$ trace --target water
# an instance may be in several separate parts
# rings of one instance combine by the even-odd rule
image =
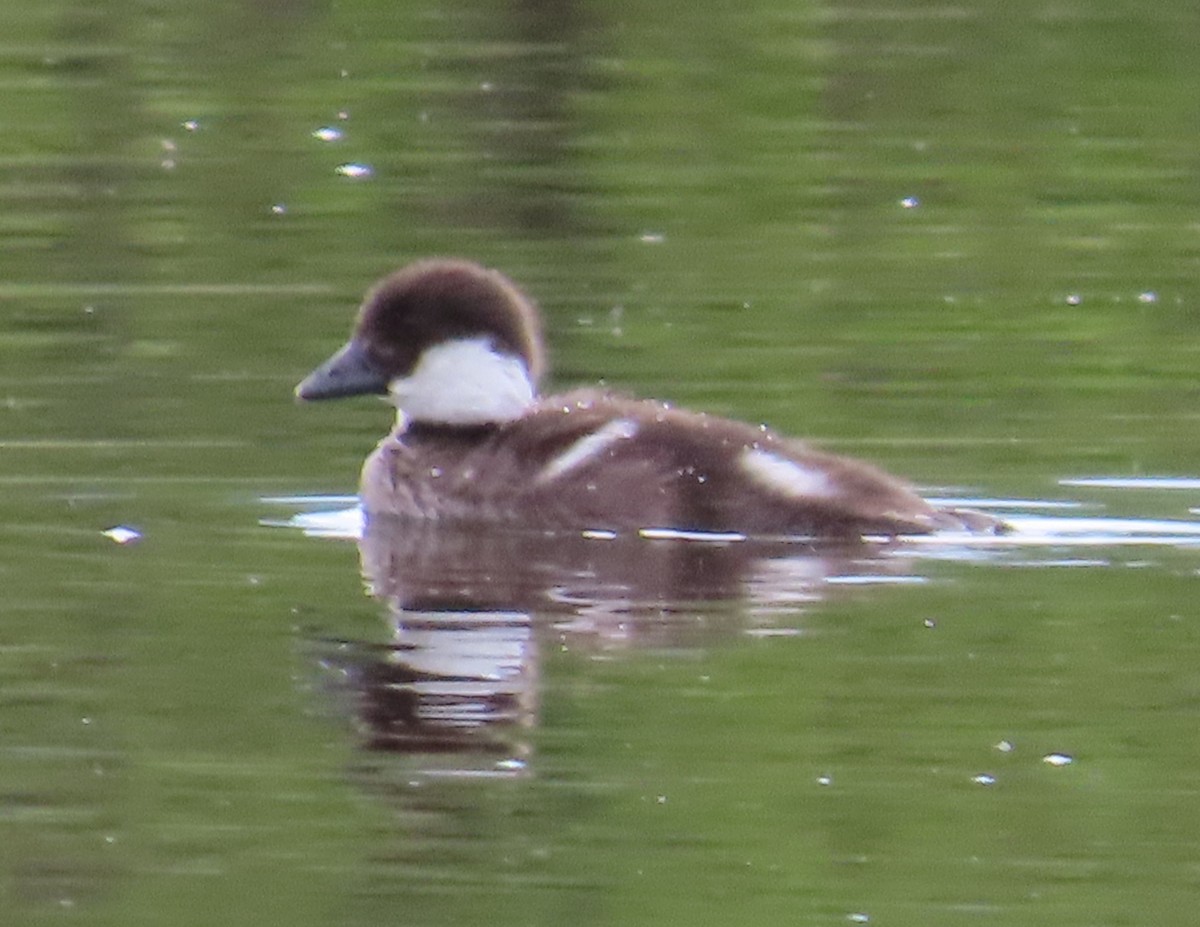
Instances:
[[[1196,891],[1197,501],[1194,115],[1196,11],[1175,1],[1144,10],[1056,4],[704,4],[685,18],[649,5],[233,4],[213,9],[61,1],[0,11],[3,275],[0,285],[0,545],[0,912],[5,923],[541,923],[1190,924]],[[371,401],[296,407],[291,387],[343,339],[362,289],[399,262],[429,253],[468,255],[502,267],[538,297],[548,319],[553,386],[600,383],[758,422],[879,463],[935,496],[991,505],[1020,524],[1015,536],[831,549],[725,539],[424,537],[357,543],[354,524],[312,515],[350,507],[358,466],[389,418]]]

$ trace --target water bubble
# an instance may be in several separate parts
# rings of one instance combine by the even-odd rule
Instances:
[[[904,209],[913,209],[920,206],[920,201],[918,197],[914,196],[905,196],[898,202]]]
[[[142,535],[136,530],[128,526],[118,525],[107,529],[102,532],[102,536],[106,537],[120,545],[126,545],[134,543],[141,539]]]
[[[366,179],[373,176],[373,168],[369,165],[363,163],[351,162],[340,165],[335,169],[335,173],[350,179]]]
[[[173,156],[177,150],[176,143],[170,139],[162,139],[160,145],[162,150],[167,156],[162,159],[160,163],[161,168],[168,171],[172,170],[176,167],[177,163]]]
[[[312,137],[324,142],[333,142],[342,140],[345,134],[338,128],[330,126],[324,126],[315,130],[311,133]]]

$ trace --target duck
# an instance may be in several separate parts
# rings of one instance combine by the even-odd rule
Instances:
[[[366,518],[611,532],[659,530],[838,539],[928,534],[943,529],[991,530],[996,524],[986,515],[932,505],[905,482],[868,463],[820,450],[765,427],[589,386],[545,397],[537,389],[546,367],[541,318],[534,300],[501,272],[464,258],[425,258],[385,276],[366,293],[349,341],[297,385],[295,396],[304,402],[363,395],[385,396],[396,409],[395,426],[367,457],[361,473],[359,497]]]

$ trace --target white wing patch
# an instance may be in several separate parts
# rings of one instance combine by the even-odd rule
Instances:
[[[637,433],[638,427],[635,421],[623,418],[610,421],[595,431],[577,440],[563,452],[548,463],[537,476],[537,482],[547,482],[555,479],[595,458],[619,441],[630,439]]]
[[[810,498],[831,499],[839,494],[838,486],[821,470],[807,466],[772,452],[748,447],[741,456],[740,464],[745,472],[764,487],[791,498]]]

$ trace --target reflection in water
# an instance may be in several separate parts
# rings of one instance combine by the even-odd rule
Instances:
[[[409,753],[475,753],[508,756],[507,768],[518,769],[518,761],[527,751],[520,734],[534,721],[536,702],[536,649],[528,616],[519,612],[457,610],[432,610],[407,613],[392,622],[392,640],[380,644],[339,641],[335,652],[324,657],[324,666],[339,671],[340,687],[351,697],[366,749]]]
[[[737,536],[624,536],[607,533],[559,533],[480,526],[429,525],[378,519],[364,525],[359,542],[362,570],[369,592],[385,605],[390,638],[381,643],[339,641],[323,658],[349,696],[367,748],[403,752],[471,754],[507,758],[501,769],[518,770],[530,750],[526,734],[537,718],[540,649],[548,647],[595,653],[634,646],[680,649],[742,634],[796,633],[794,627],[778,626],[778,618],[839,588],[836,578],[856,577],[876,582],[905,578],[903,564],[885,544],[815,544],[798,541],[754,541]],[[356,527],[357,514],[345,515],[349,529]],[[746,607],[728,608],[735,599]]]
[[[337,641],[322,654],[322,661],[351,701],[366,747],[373,750],[454,755],[453,771],[464,772],[471,756],[484,759],[491,774],[522,771],[539,704],[539,652],[550,647],[596,654],[627,647],[688,648],[747,634],[795,634],[795,611],[843,589],[876,583],[922,582],[914,564],[944,559],[1047,565],[1103,565],[1106,560],[1072,558],[1072,548],[1192,547],[1200,543],[1200,522],[1056,514],[1079,506],[1075,502],[972,499],[970,506],[1001,512],[1012,530],[1005,534],[945,533],[890,543],[820,544],[799,540],[756,540],[737,535],[692,535],[653,531],[621,536],[607,532],[552,533],[485,526],[417,524],[381,519],[364,524],[359,508],[297,515],[284,523],[318,535],[357,539],[367,590],[384,605],[389,634],[385,641]],[[350,503],[354,497],[272,500],[279,503]]]

